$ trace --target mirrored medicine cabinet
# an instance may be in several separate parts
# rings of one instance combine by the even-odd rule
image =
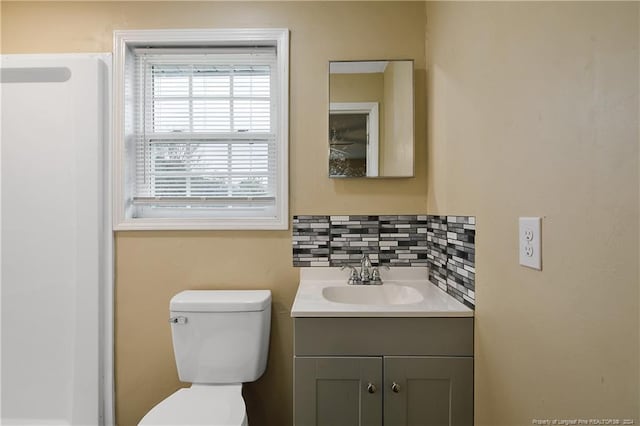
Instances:
[[[414,91],[413,60],[377,60],[375,61],[333,61],[329,63],[329,127],[328,131],[329,147],[329,178],[361,178],[412,177],[414,173]]]

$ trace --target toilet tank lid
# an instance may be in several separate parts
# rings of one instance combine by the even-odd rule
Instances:
[[[177,294],[170,300],[170,310],[178,312],[239,312],[262,311],[266,309],[271,303],[271,294],[270,290],[187,290]]]

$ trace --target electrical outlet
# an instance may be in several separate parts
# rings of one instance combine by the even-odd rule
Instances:
[[[519,217],[519,261],[520,265],[539,270],[541,270],[541,262],[542,258],[541,253],[541,217]]]

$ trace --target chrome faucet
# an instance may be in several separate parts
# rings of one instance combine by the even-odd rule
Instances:
[[[345,264],[340,268],[343,270],[349,267],[351,271],[348,281],[348,285],[379,285],[383,284],[378,267],[373,267],[370,259],[368,255],[364,254],[361,260],[361,266],[360,273],[353,265]],[[385,268],[389,269],[386,265]]]
[[[362,283],[367,283],[370,281],[371,275],[371,271],[372,265],[369,257],[368,254],[363,254],[363,256],[361,260],[361,264],[360,279]]]

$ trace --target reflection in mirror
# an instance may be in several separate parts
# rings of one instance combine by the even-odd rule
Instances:
[[[413,177],[414,136],[413,83],[413,60],[402,61],[352,61],[330,62],[329,91],[330,102],[329,115],[329,177]]]

